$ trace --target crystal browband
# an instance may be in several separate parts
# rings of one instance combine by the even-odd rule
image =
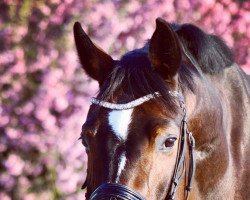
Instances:
[[[95,98],[91,98],[91,103],[94,104],[99,105],[99,106],[111,109],[118,110],[124,110],[128,109],[133,108],[142,104],[156,97],[157,97],[161,96],[159,92],[154,92],[156,93],[149,94],[132,101],[128,103],[122,104],[118,104],[102,101]],[[175,97],[176,97],[180,94],[178,92],[174,91],[169,91],[169,94]]]

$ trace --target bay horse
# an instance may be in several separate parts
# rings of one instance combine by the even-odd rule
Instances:
[[[85,122],[82,128],[81,139],[88,156],[87,178],[83,187],[87,187],[86,199],[134,199],[143,200],[183,199],[244,200],[250,199],[250,77],[243,72],[235,63],[231,51],[219,37],[206,33],[192,24],[171,24],[160,18],[156,18],[156,28],[151,38],[142,48],[133,50],[122,56],[120,60],[114,60],[106,53],[93,43],[83,30],[79,22],[74,24],[74,35],[76,47],[82,67],[89,76],[99,82],[100,89],[97,97],[93,99]]]

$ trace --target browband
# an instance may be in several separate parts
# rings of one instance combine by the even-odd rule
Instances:
[[[133,108],[142,104],[154,98],[161,96],[162,95],[158,92],[154,92],[156,93],[149,94],[132,101],[128,103],[122,104],[117,104],[104,101],[99,100],[96,98],[91,98],[91,103],[94,104],[99,105],[99,106],[111,109],[118,110],[124,110]],[[179,95],[180,94],[176,91],[169,91],[169,94],[175,97],[178,97]]]

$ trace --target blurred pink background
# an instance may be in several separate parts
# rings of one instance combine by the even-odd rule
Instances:
[[[87,158],[83,148],[78,138],[88,110],[90,97],[96,95],[98,88],[97,83],[86,76],[79,65],[74,46],[72,28],[75,21],[80,21],[84,29],[96,43],[117,59],[125,52],[138,47],[142,47],[146,40],[151,37],[155,27],[155,21],[156,17],[162,17],[171,22],[185,23],[192,22],[208,32],[221,36],[235,53],[236,62],[250,75],[250,2],[241,0],[206,0],[202,1],[194,0],[165,0],[116,1],[100,0],[91,1],[73,0],[20,1],[8,0],[1,0],[0,5],[0,121],[0,200],[40,200],[63,199],[76,200],[84,199],[84,192],[80,189],[85,179]]]

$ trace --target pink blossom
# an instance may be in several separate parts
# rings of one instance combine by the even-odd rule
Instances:
[[[4,163],[5,167],[7,168],[9,173],[12,175],[17,176],[21,174],[24,167],[24,162],[19,156],[14,154],[10,154],[8,158]]]
[[[11,198],[6,194],[2,192],[0,192],[0,199],[3,200],[11,200]]]
[[[7,148],[6,145],[5,145],[1,143],[0,144],[0,153],[1,153],[5,151],[6,151]]]
[[[20,139],[21,135],[21,134],[18,130],[11,128],[6,128],[6,135],[11,139]]]
[[[11,191],[15,184],[15,180],[14,180],[13,176],[9,175],[11,174],[4,173],[6,174],[1,174],[0,177],[0,184],[4,187],[5,191]]]

